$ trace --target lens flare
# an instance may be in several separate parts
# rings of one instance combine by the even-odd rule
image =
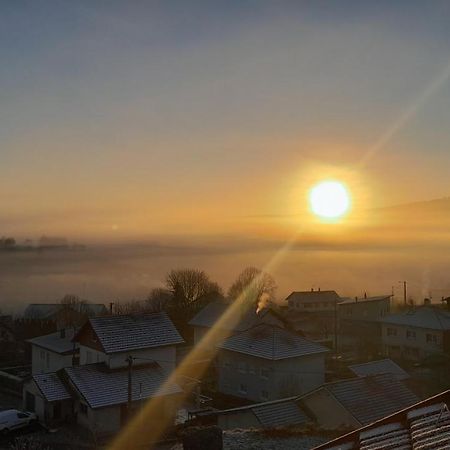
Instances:
[[[343,183],[338,181],[322,181],[312,188],[309,195],[309,200],[311,211],[319,217],[326,219],[337,219],[343,216],[349,211],[351,204],[350,195],[347,189]]]

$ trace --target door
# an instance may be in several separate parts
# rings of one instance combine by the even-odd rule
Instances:
[[[32,393],[27,391],[26,394],[26,400],[25,402],[26,410],[31,412],[35,412],[35,397]]]

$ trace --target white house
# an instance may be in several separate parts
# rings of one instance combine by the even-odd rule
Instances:
[[[445,353],[450,354],[450,312],[439,308],[427,306],[422,306],[403,313],[389,315],[383,318],[381,322],[382,328],[382,337],[384,354],[396,360],[396,358],[414,361],[418,361],[432,355]]]
[[[285,326],[287,321],[277,312],[272,307],[266,308],[257,313],[255,308],[246,308],[234,315],[232,319],[225,322],[220,322],[220,319],[225,312],[232,304],[225,300],[217,300],[208,304],[193,317],[189,323],[194,328],[194,343],[198,344],[206,334],[212,327],[220,327],[222,332],[217,336],[216,340],[209,339],[206,345],[208,351],[215,352],[217,344],[226,337],[228,337],[236,333],[244,331],[258,324],[264,323],[277,325],[281,327]]]
[[[218,345],[220,350],[218,354],[218,388],[221,393],[258,402],[278,399],[304,393],[321,385],[325,379],[325,355],[328,349],[314,342],[308,340],[287,329],[272,324],[261,324],[227,338],[224,342]]]
[[[340,296],[333,290],[328,290],[324,291],[319,289],[317,290],[311,289],[311,291],[293,291],[286,299],[289,310],[304,312],[330,312],[335,310],[336,306],[341,300]]]
[[[32,374],[41,374],[55,372],[62,368],[71,366],[74,362],[77,363],[79,356],[79,348],[78,344],[73,342],[74,332],[73,328],[62,329],[57,332],[42,336],[40,336],[27,340],[31,344],[32,364]]]
[[[42,376],[36,374],[24,385],[24,403],[28,408],[36,411],[43,420],[49,421],[70,416],[80,425],[89,429],[98,436],[113,434],[118,432],[130,414],[138,409],[146,399],[158,397],[161,401],[160,418],[175,414],[175,397],[181,393],[180,387],[174,383],[166,383],[167,378],[176,365],[176,345],[184,341],[165,312],[138,316],[125,315],[92,318],[77,332],[73,339],[74,343],[79,346],[80,358],[80,365],[60,369]],[[128,391],[131,387],[131,411],[128,410]],[[129,384],[129,367],[127,363],[131,360],[131,384]]]

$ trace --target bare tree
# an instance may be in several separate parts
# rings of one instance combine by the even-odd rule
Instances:
[[[168,290],[164,288],[154,288],[149,294],[145,301],[146,308],[151,312],[157,312],[165,310],[169,304],[173,297],[172,293]]]
[[[166,276],[166,285],[168,290],[171,294],[172,298],[169,302],[169,308],[177,313],[188,315],[194,313],[212,300],[218,297],[222,297],[222,291],[219,285],[215,282],[211,281],[207,274],[203,271],[194,269],[183,269],[179,270],[173,270]]]
[[[239,275],[228,291],[228,298],[231,300],[236,300],[238,299],[246,304],[256,306],[260,309],[275,300],[275,294],[277,287],[275,280],[271,275],[254,267],[246,267]]]

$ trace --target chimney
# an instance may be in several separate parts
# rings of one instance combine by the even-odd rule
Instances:
[[[60,338],[63,339],[66,337],[65,333],[65,329],[63,328],[61,329],[60,330]]]
[[[319,286],[318,290],[320,293],[321,290]]]
[[[431,305],[431,300],[429,298],[425,298],[423,302],[424,306],[428,306]]]
[[[357,304],[358,300],[358,298],[356,295],[355,297],[355,301]]]
[[[314,288],[311,288],[311,292],[314,292]]]
[[[367,299],[367,294],[368,293],[364,292],[364,299]]]

